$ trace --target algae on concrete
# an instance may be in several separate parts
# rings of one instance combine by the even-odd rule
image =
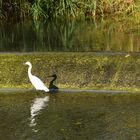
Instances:
[[[140,74],[140,58],[138,55],[134,56],[125,57],[125,55],[111,55],[92,53],[64,53],[32,53],[26,54],[22,53],[12,54],[0,54],[0,88],[31,88],[32,86],[29,80],[27,75],[27,71],[28,67],[23,65],[26,61],[30,61],[33,64],[32,73],[37,76],[48,86],[51,79],[46,77],[55,73],[58,77],[55,83],[59,88],[65,88],[88,89],[115,89],[120,90],[118,89],[125,90],[139,90],[140,82],[139,84]]]

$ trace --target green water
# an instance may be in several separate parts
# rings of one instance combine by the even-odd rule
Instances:
[[[0,140],[11,140],[15,139],[20,140],[70,140],[132,140],[140,139],[140,94],[110,94],[88,93],[69,93],[65,92],[51,95],[49,94],[36,93],[33,91],[28,91],[23,93],[1,93],[0,96]]]
[[[45,23],[42,22],[30,23],[5,24],[0,26],[0,51],[3,52],[55,52],[83,52],[93,52],[97,51],[100,52],[104,51],[113,52],[140,52],[139,41],[140,43],[140,35],[139,26],[128,24],[129,25],[124,24],[111,22],[107,21],[100,22],[90,21],[48,21]]]

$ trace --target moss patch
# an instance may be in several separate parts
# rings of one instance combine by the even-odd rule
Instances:
[[[32,70],[32,74],[37,76],[44,82],[48,85],[51,79],[46,77],[55,73],[58,77],[55,84],[59,86],[59,88],[66,88],[89,89],[114,89],[129,90],[133,90],[140,91],[139,87],[140,71],[139,73],[140,65],[140,56],[132,56],[126,57],[123,55],[101,55],[94,53],[37,53],[33,54],[0,54],[0,88],[9,87],[18,87],[31,88],[32,86],[28,78],[27,71],[28,67],[22,64],[27,61],[31,62],[33,66]]]

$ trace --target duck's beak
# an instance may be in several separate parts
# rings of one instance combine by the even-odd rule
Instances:
[[[47,76],[48,78],[53,76],[51,75],[52,76]]]

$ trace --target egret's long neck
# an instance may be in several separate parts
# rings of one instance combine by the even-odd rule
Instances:
[[[29,65],[28,71],[28,75],[29,77],[32,76],[31,69],[32,69],[32,65]]]

